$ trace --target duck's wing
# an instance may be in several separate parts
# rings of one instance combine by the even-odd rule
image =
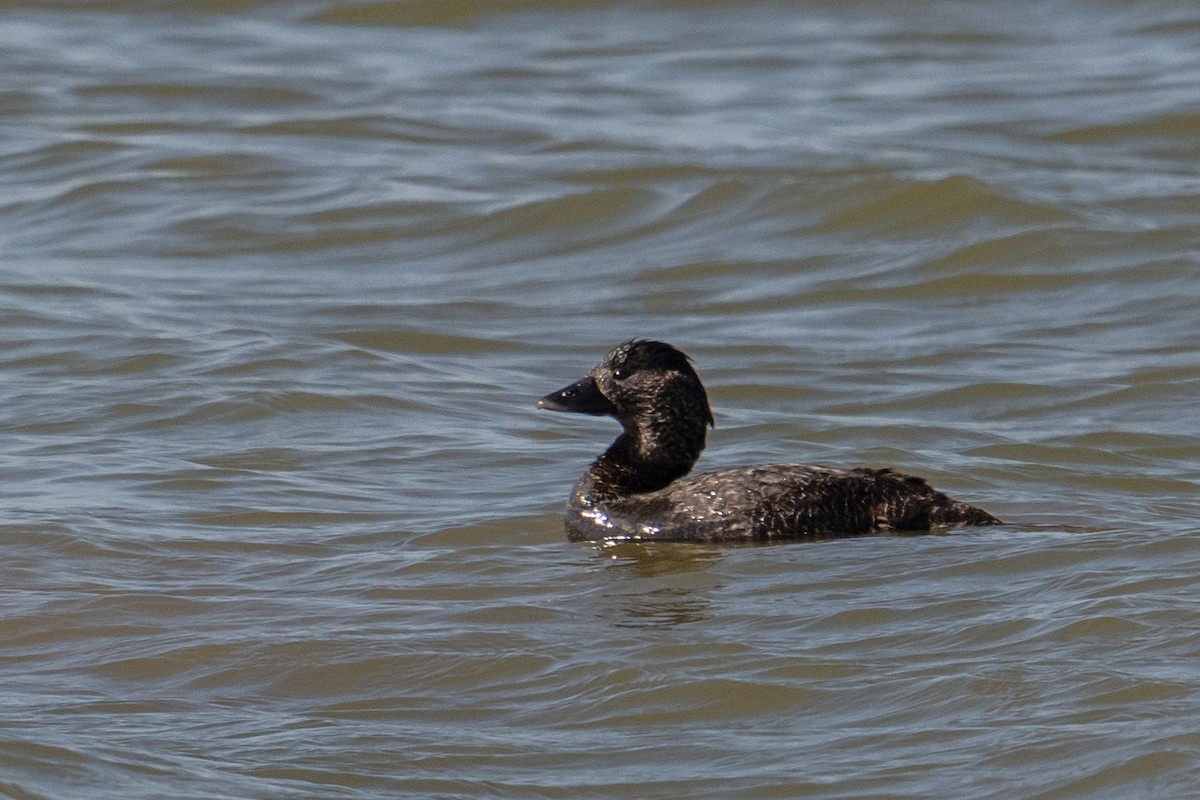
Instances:
[[[677,481],[665,489],[644,498],[643,520],[658,529],[656,538],[708,541],[762,540],[851,536],[886,531],[925,531],[940,525],[998,523],[997,519],[983,511],[951,499],[920,478],[880,469],[845,469],[793,464],[775,464],[718,470]]]

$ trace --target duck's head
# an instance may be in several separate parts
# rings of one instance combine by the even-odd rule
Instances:
[[[631,339],[615,347],[583,379],[537,400],[537,407],[543,409],[612,416],[620,421],[628,433],[657,439],[670,434],[692,438],[698,430],[702,449],[705,427],[714,424],[705,390],[687,355],[669,344],[658,341]]]

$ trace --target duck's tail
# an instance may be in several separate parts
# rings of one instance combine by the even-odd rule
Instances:
[[[924,479],[885,470],[858,470],[859,474],[870,475],[875,481],[884,502],[886,525],[897,530],[927,530],[936,526],[971,525],[1000,525],[1003,521],[980,508],[956,500],[930,486]]]
[[[945,499],[946,504],[938,508],[932,516],[936,524],[953,525],[990,525],[1003,524],[1001,520],[983,509],[953,500],[942,494],[940,499]]]

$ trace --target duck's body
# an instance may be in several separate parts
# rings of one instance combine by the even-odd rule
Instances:
[[[570,539],[592,541],[653,540],[723,542],[842,537],[892,531],[926,531],[939,526],[997,524],[1000,520],[978,508],[954,500],[930,487],[923,479],[880,469],[842,469],[794,464],[776,464],[724,469],[684,478],[701,453],[712,418],[704,389],[685,354],[662,342],[632,340],[615,347],[587,377],[538,401],[538,408],[615,416],[626,431],[591,465],[573,489],[567,508],[566,527]]]
[[[573,488],[565,520],[569,538],[576,541],[647,540],[714,542],[761,541],[806,538],[830,538],[896,531],[928,531],[938,526],[994,524],[1000,521],[980,509],[955,501],[930,487],[923,479],[880,469],[843,469],[797,464],[775,464],[723,469],[678,480],[659,490],[597,501],[595,493],[596,482],[589,471]]]

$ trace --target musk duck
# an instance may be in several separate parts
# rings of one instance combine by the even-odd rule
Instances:
[[[922,532],[957,525],[993,525],[1002,522],[987,511],[955,500],[931,487],[924,479],[883,469],[777,464],[727,468],[687,477],[705,445],[707,429],[715,424],[705,390],[687,355],[665,342],[631,339],[613,348],[583,379],[537,400],[540,409],[616,417],[624,429],[603,455],[595,460],[570,492],[565,521],[570,540],[612,543],[624,541],[758,542],[792,539],[819,539],[891,532]]]

